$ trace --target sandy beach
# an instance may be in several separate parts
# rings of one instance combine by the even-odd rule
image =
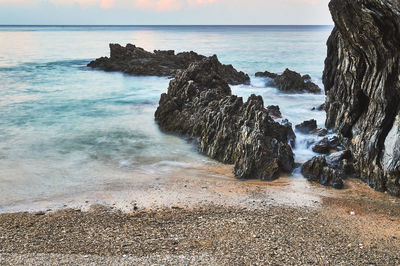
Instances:
[[[395,265],[400,263],[400,200],[384,194],[373,191],[357,180],[346,180],[346,190],[339,191],[309,183],[304,179],[282,178],[274,182],[247,181],[243,182],[227,178],[184,178],[177,182],[179,176],[168,178],[157,185],[149,185],[144,193],[128,200],[134,205],[123,208],[123,202],[110,201],[105,205],[90,205],[73,208],[25,213],[5,213],[0,215],[0,265],[22,264],[26,265],[83,264],[97,265],[162,264],[216,264],[220,265],[245,264],[276,264]],[[226,167],[213,169],[218,173],[230,170]]]

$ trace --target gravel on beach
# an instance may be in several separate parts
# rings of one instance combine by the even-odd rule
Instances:
[[[376,265],[400,265],[400,217],[397,211],[389,216],[372,204],[370,213],[368,203],[363,211],[344,201],[335,201],[322,208],[304,208],[267,205],[249,208],[214,205],[200,206],[192,208],[177,208],[140,209],[130,213],[125,213],[102,206],[94,206],[87,212],[71,209],[62,210],[47,214],[41,213],[0,214],[0,265],[55,265],[65,264],[79,265],[180,264],[234,265],[241,264],[274,264],[282,265],[306,264],[357,265],[361,264]]]

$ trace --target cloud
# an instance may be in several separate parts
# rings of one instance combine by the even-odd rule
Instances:
[[[136,0],[135,3],[135,7],[141,9],[147,9],[161,11],[171,11],[178,10],[182,8],[183,4],[182,0]]]
[[[58,6],[69,6],[78,5],[86,8],[92,6],[96,6],[105,9],[117,8],[126,9],[134,9],[147,10],[159,12],[164,12],[175,11],[187,8],[203,7],[215,4],[216,2],[222,3],[227,7],[241,7],[245,8],[251,5],[260,5],[260,0],[180,0],[0,0],[0,4],[5,3],[9,3],[19,5],[35,5],[46,1]],[[328,0],[282,0],[282,3],[291,4],[300,4],[315,5]],[[261,5],[267,4],[273,2],[273,0],[264,0]]]

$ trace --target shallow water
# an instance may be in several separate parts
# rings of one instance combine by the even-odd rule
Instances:
[[[325,113],[310,110],[324,101],[324,95],[296,94],[283,94],[272,88],[266,87],[263,79],[253,77],[255,72],[268,70],[274,72],[281,72],[287,67],[303,73],[309,73],[320,86],[326,48],[325,44],[332,27],[248,27],[36,27],[8,27],[0,26],[0,211],[18,205],[83,193],[88,193],[110,187],[133,185],[145,176],[173,175],[198,164],[213,165],[217,163],[197,153],[195,147],[182,138],[164,134],[159,131],[153,117],[161,93],[166,91],[169,82],[167,78],[130,76],[119,73],[109,73],[88,69],[85,64],[97,57],[108,55],[108,43],[133,43],[148,50],[159,49],[173,49],[177,52],[191,50],[207,55],[217,54],[220,60],[250,74],[252,78],[251,86],[232,86],[233,93],[246,97],[253,93],[262,95],[266,105],[279,105],[284,116],[294,124],[313,118],[317,119],[319,126],[323,126]],[[306,146],[310,137],[297,134],[296,161],[302,162],[314,155]],[[293,174],[298,177],[298,170]]]

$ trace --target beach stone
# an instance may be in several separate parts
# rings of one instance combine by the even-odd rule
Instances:
[[[164,76],[172,77],[179,72],[187,68],[191,63],[199,61],[207,57],[198,54],[192,51],[175,54],[174,50],[156,50],[152,53],[145,50],[132,44],[128,44],[124,47],[118,44],[109,44],[110,50],[110,57],[102,57],[90,62],[87,66],[92,68],[101,69],[107,71],[118,71],[133,75]],[[220,64],[220,75],[230,84],[234,85],[251,83],[248,75],[240,71],[235,70],[232,65],[224,65]]]
[[[317,121],[315,119],[311,119],[303,122],[302,123],[295,126],[296,130],[304,134],[308,134],[312,133],[312,131],[317,129]]]
[[[155,114],[155,118],[160,128],[166,132],[192,137],[198,139],[198,150],[212,158],[224,163],[234,164],[234,173],[237,178],[255,178],[263,180],[273,180],[279,177],[280,173],[290,173],[294,168],[294,156],[289,143],[294,134],[290,123],[281,124],[273,120],[265,107],[261,96],[251,95],[245,103],[241,97],[233,95],[223,75],[223,68],[216,55],[191,64],[186,70],[179,72],[169,85],[168,92],[161,95],[159,106]]]
[[[317,93],[321,93],[321,88],[317,85],[311,81],[310,75],[304,75],[302,76],[298,73],[289,69],[285,69],[285,70],[281,75],[277,74],[266,71],[264,72],[258,72],[254,75],[257,77],[265,77],[271,79],[266,84],[275,87],[284,92],[293,93],[300,92]]]
[[[336,0],[331,0],[329,6],[335,25],[327,43],[328,49],[323,76],[323,82],[325,87],[327,116],[326,127],[335,130],[344,139],[348,139],[349,147],[354,157],[356,170],[359,177],[373,188],[379,191],[386,191],[395,196],[400,196],[400,50],[400,2],[396,0],[360,0],[356,1]]]

